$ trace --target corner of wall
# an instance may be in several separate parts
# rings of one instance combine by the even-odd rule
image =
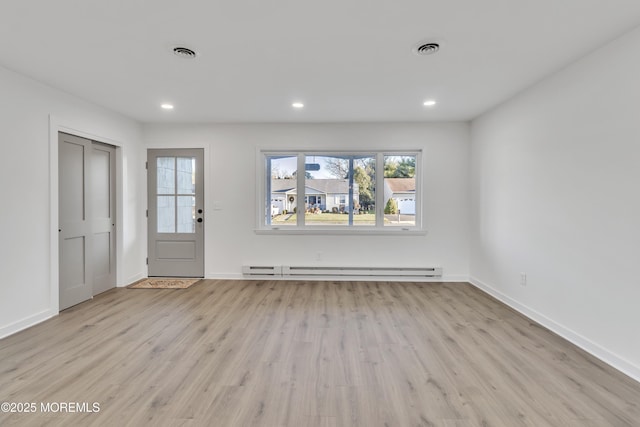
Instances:
[[[551,319],[535,310],[497,290],[495,287],[490,285],[475,277],[471,277],[469,282],[477,288],[505,304],[524,316],[541,325],[595,357],[637,381],[640,382],[640,366],[637,366],[585,337],[579,334],[567,327]]]

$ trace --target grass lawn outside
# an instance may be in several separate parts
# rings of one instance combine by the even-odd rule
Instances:
[[[338,224],[348,224],[348,214],[332,213],[318,213],[320,214],[305,213],[305,224],[309,225]],[[297,220],[297,214],[281,214],[272,218],[272,224],[296,224]],[[356,215],[353,215],[354,224],[359,225],[375,225],[375,214],[360,214]]]
[[[305,213],[305,225],[348,225],[348,215],[337,213],[321,213],[317,214],[309,213]],[[415,225],[415,215],[407,215],[385,214],[384,221],[384,225],[411,226]],[[272,218],[271,225],[281,224],[288,225],[296,225],[297,221],[297,214],[290,213],[286,214],[280,214]],[[353,215],[354,225],[366,225],[375,226],[375,213],[365,213]]]

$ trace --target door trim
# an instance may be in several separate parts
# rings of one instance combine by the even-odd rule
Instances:
[[[59,261],[58,230],[59,218],[58,211],[59,207],[58,156],[58,133],[61,132],[103,143],[116,147],[115,160],[116,160],[115,187],[116,213],[115,217],[116,221],[116,285],[123,283],[122,270],[123,238],[121,225],[124,219],[123,200],[123,189],[122,142],[83,130],[84,126],[64,120],[60,120],[56,116],[49,114],[49,202],[50,224],[49,245],[50,255],[49,264],[50,296],[49,309],[44,311],[34,319],[32,323],[23,327],[34,325],[59,314]]]

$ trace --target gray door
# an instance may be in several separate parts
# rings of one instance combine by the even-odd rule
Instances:
[[[148,151],[148,274],[151,277],[204,277],[204,206],[203,149],[156,149]]]
[[[91,203],[92,256],[93,284],[93,296],[115,287],[116,283],[115,270],[115,147],[109,145],[93,142],[92,147],[91,176],[91,191],[89,196]]]
[[[114,180],[114,148],[75,136],[59,133],[59,308],[62,310],[89,299],[93,296],[115,286],[115,265]]]

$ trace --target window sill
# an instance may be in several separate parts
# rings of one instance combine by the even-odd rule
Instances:
[[[427,230],[412,228],[404,228],[400,227],[391,229],[355,228],[331,228],[327,227],[323,228],[286,228],[254,229],[256,235],[356,235],[361,236],[365,235],[388,236],[427,236]]]

